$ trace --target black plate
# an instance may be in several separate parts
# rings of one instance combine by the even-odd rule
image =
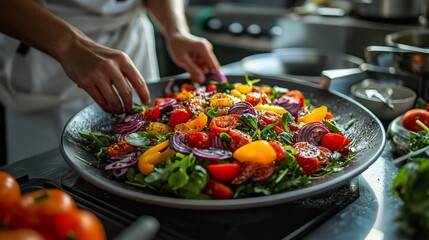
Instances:
[[[381,154],[386,141],[385,131],[381,123],[374,115],[361,105],[352,99],[339,93],[320,89],[293,79],[280,79],[261,77],[261,84],[274,85],[302,91],[305,96],[311,100],[311,104],[317,106],[326,105],[335,116],[341,116],[339,123],[344,123],[352,119],[357,119],[352,127],[347,130],[346,135],[353,140],[353,147],[359,152],[342,171],[318,180],[314,180],[311,184],[304,187],[268,196],[226,200],[192,200],[169,197],[151,191],[130,186],[121,181],[113,179],[110,173],[87,164],[79,160],[76,156],[90,161],[96,159],[93,155],[80,148],[77,143],[82,140],[79,135],[79,131],[98,131],[107,132],[112,124],[117,120],[104,112],[98,105],[92,104],[82,110],[69,120],[63,130],[60,147],[63,156],[67,163],[85,180],[106,191],[128,199],[161,206],[186,209],[195,209],[216,210],[252,208],[289,202],[316,195],[327,191],[357,176],[369,167]],[[149,84],[152,100],[156,97],[163,97],[165,88],[175,87],[190,81],[186,79],[164,79],[157,83]],[[244,76],[228,76],[230,82],[237,82],[244,83]]]

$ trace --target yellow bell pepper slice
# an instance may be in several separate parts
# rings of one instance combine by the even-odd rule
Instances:
[[[282,107],[273,105],[263,104],[259,104],[253,107],[256,109],[256,110],[272,112],[282,115],[287,111],[287,110]]]
[[[188,91],[183,91],[179,93],[175,96],[176,100],[183,101],[190,99],[194,97],[193,93]]]
[[[276,153],[275,151],[267,141],[263,140],[257,140],[243,146],[237,149],[233,154],[233,158],[236,159],[241,162],[247,162],[245,161],[261,163],[265,164],[270,163],[271,163],[276,160]]]
[[[166,135],[168,133],[172,131],[171,127],[165,124],[157,122],[150,122],[150,123],[147,129],[146,128],[147,132],[155,132],[162,135]]]
[[[175,152],[175,151],[169,148],[169,140],[167,140],[163,142],[150,148],[146,151],[139,157],[138,164],[138,168],[141,173],[145,175],[147,175],[154,171],[155,165],[156,165],[165,161],[169,158],[174,156]]]
[[[246,94],[252,91],[252,86],[243,84],[238,84],[235,86],[235,90],[236,90],[243,94]]]
[[[216,93],[210,98],[210,102],[211,106],[216,107],[229,107],[233,105],[233,100],[231,97],[224,93]]]
[[[319,122],[324,120],[328,111],[328,108],[325,106],[323,105],[315,109],[309,113],[303,116],[298,118],[298,122],[310,123],[313,122]]]
[[[184,123],[178,124],[175,126],[174,131],[189,133],[199,132],[204,129],[204,128],[207,124],[208,120],[208,117],[202,112],[200,112],[198,116],[194,119]]]

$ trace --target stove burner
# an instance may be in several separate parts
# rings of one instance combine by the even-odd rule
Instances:
[[[295,239],[300,238],[359,197],[358,179],[356,178],[330,191],[318,196],[290,203],[257,208],[221,211],[205,210],[188,210],[163,207],[145,204],[113,195],[95,187],[81,178],[74,171],[70,170],[62,177],[62,185],[63,189],[85,202],[90,209],[107,215],[110,220],[105,222],[105,228],[110,230],[109,239],[134,222],[139,216],[148,215],[155,217],[160,222],[160,229],[155,239],[232,239],[236,240],[245,239]]]

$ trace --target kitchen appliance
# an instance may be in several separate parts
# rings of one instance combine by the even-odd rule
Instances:
[[[65,126],[61,140],[61,151],[67,163],[85,180],[106,191],[122,197],[143,203],[173,208],[199,210],[234,210],[276,205],[291,202],[325,192],[338,186],[358,175],[372,164],[380,155],[385,143],[385,134],[383,126],[374,115],[350,98],[338,95],[293,79],[260,78],[264,84],[281,86],[299,90],[310,99],[313,105],[327,105],[334,115],[341,117],[338,123],[343,124],[354,119],[359,118],[347,131],[347,136],[354,140],[352,147],[356,150],[356,154],[342,171],[319,179],[314,179],[311,184],[295,189],[272,195],[247,198],[222,200],[221,201],[205,200],[181,199],[168,196],[146,189],[138,188],[124,183],[124,181],[112,178],[111,174],[102,169],[91,166],[88,162],[97,161],[94,155],[84,150],[78,143],[82,140],[79,134],[80,131],[94,131],[107,132],[115,120],[115,118],[106,113],[97,105],[93,104],[84,109],[72,118]],[[189,81],[189,79],[182,78],[150,84],[148,86],[153,98],[158,97],[163,97],[166,90],[173,89]],[[244,82],[244,76],[228,76],[229,81],[233,83]],[[80,160],[85,158],[85,162]]]

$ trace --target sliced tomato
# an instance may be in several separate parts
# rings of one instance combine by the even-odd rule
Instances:
[[[428,111],[424,109],[411,109],[405,113],[402,121],[402,125],[408,130],[415,132],[417,132],[423,130],[416,122],[416,120],[419,120],[424,124],[429,127],[429,111]]]
[[[210,147],[211,145],[211,136],[209,133],[201,132],[196,132],[194,133],[190,133],[186,134],[186,141],[188,146],[191,147],[195,148],[206,149]]]
[[[181,91],[186,91],[191,92],[195,90],[195,87],[188,83],[185,83],[181,85]]]
[[[343,150],[345,148],[351,143],[351,140],[344,136],[344,135],[336,133],[328,133],[324,135],[322,139],[321,146],[325,147],[332,151],[332,152],[337,151]]]
[[[217,181],[211,179],[207,185],[206,188],[206,193],[213,199],[232,199],[234,194],[234,193],[230,188],[223,184]]]
[[[159,106],[155,106],[155,107],[150,108],[145,111],[144,114],[144,115],[146,119],[153,122],[157,121],[161,114]]]
[[[257,169],[257,163],[255,162],[246,161],[246,162],[241,163],[239,171],[237,175],[231,182],[231,184],[235,185],[239,185],[249,180],[255,173]]]
[[[228,129],[234,128],[236,127],[238,123],[237,116],[230,114],[228,115],[226,115],[213,118],[210,123],[210,130],[214,133],[228,132],[230,130]]]
[[[295,157],[297,162],[301,167],[303,170],[304,174],[309,175],[310,175],[317,171],[319,167],[319,160],[318,158],[320,154],[320,151],[317,146],[314,145],[307,142],[298,142],[293,145],[293,146],[296,151],[296,155]]]
[[[329,162],[331,157],[332,153],[328,148],[320,146],[318,146],[318,148],[320,151],[320,155],[318,157],[319,165],[323,165]]]
[[[282,116],[279,114],[274,112],[270,112],[268,111],[261,115],[259,115],[259,121],[261,129],[267,125],[272,124],[276,125],[274,129],[276,132],[278,134],[283,131],[284,131],[284,125],[283,127]]]
[[[203,104],[201,99],[199,98],[193,98],[189,100],[189,101],[186,105],[186,110],[190,113],[191,117],[195,115],[196,115],[204,110],[202,106]]]
[[[208,84],[210,85],[207,85],[206,91],[208,92],[212,92],[216,91],[216,86],[212,84]]]
[[[136,148],[125,141],[121,141],[112,144],[108,147],[107,152],[109,156],[114,157],[121,155],[126,154],[134,150]]]
[[[243,146],[251,142],[252,142],[252,137],[247,134],[237,129],[230,129],[228,132],[228,133],[233,141],[230,143],[231,150],[234,151]]]
[[[191,115],[185,108],[174,109],[170,116],[169,121],[170,126],[174,128],[176,125],[187,122],[191,117]]]
[[[267,164],[261,164],[259,163],[257,167],[255,172],[252,177],[252,180],[256,182],[263,181],[269,179],[274,173],[276,168],[274,164],[271,163]]]
[[[305,98],[302,92],[298,90],[292,90],[284,94],[284,96],[288,96],[293,97],[299,100],[301,109],[305,104]]]
[[[273,148],[276,153],[276,161],[280,161],[284,159],[286,155],[286,152],[283,146],[280,142],[276,141],[269,141],[270,146]]]
[[[236,163],[222,163],[220,164],[210,164],[206,166],[206,169],[212,178],[220,182],[228,182],[232,180],[236,177],[238,173],[240,168],[240,164]]]
[[[257,106],[256,105],[262,102],[262,98],[261,93],[257,92],[250,92],[246,94],[246,101],[253,105],[253,106]]]

